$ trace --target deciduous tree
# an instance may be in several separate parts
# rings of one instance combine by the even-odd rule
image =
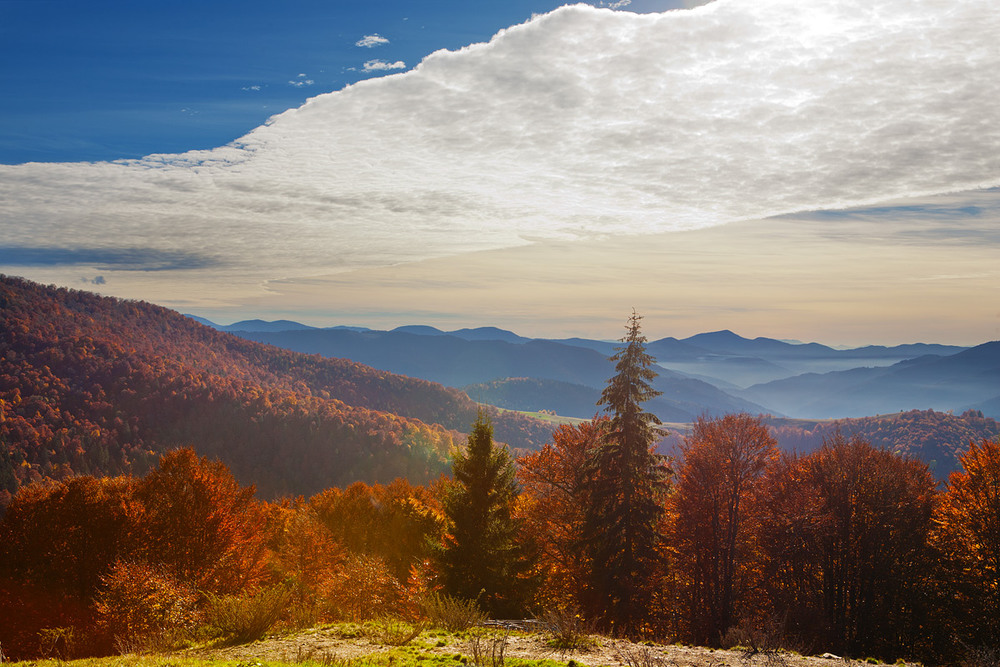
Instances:
[[[517,514],[524,519],[526,530],[538,544],[539,568],[542,578],[540,595],[543,605],[550,609],[582,607],[581,593],[590,581],[590,564],[585,551],[578,548],[585,515],[585,509],[589,504],[585,483],[586,463],[601,440],[609,422],[606,415],[575,426],[561,425],[552,435],[552,442],[544,445],[542,449],[518,458],[517,478],[523,486]]]
[[[778,455],[776,442],[759,419],[746,414],[734,414],[715,419],[700,418],[695,422],[693,432],[682,447],[683,461],[678,473],[676,492],[672,499],[674,549],[683,615],[691,640],[705,644],[716,644],[726,630],[736,623],[737,608],[746,604],[752,569],[757,559],[753,543],[755,514],[754,502],[760,480],[766,468]]]
[[[809,613],[820,621],[810,634],[838,652],[895,659],[903,651],[911,652],[927,630],[925,595],[931,570],[928,542],[936,485],[926,465],[873,447],[866,441],[856,438],[848,440],[839,434],[818,450],[783,470],[792,477],[784,486],[786,494],[799,487],[784,503],[766,503],[772,510],[764,521],[765,547],[775,567],[785,567],[789,560],[801,563],[811,558],[817,566],[813,577],[802,577],[802,585],[820,588],[798,592],[785,590],[787,596],[821,605]],[[804,500],[791,524],[782,511],[797,511],[787,500],[796,497]],[[797,525],[798,530],[781,529]],[[793,611],[779,608],[778,613]]]
[[[266,533],[262,530],[265,514],[253,496],[255,487],[241,487],[223,463],[200,458],[189,448],[169,452],[161,458],[159,467],[141,480],[136,494],[146,508],[146,561],[166,564],[182,580],[214,593],[232,593],[259,582],[264,577]]]
[[[955,624],[961,640],[972,646],[1000,646],[1000,442],[984,440],[980,443],[973,442],[960,458],[961,471],[953,472],[935,515],[934,542],[944,560],[949,574],[947,586]]]

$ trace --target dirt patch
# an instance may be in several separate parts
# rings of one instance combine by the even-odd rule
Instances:
[[[776,656],[757,655],[749,657],[740,651],[672,645],[647,645],[593,636],[592,646],[571,651],[555,649],[548,645],[546,635],[530,633],[512,633],[509,637],[505,656],[512,659],[548,659],[563,662],[573,661],[585,667],[859,667],[864,664],[835,656],[821,657],[782,653]],[[189,653],[200,657],[244,661],[280,660],[290,662],[318,661],[333,664],[352,659],[392,652],[396,647],[377,644],[366,638],[344,638],[336,628],[310,630],[292,635],[271,637],[251,644],[223,648],[194,650]],[[422,653],[446,656],[460,654],[468,657],[472,653],[468,641],[451,637],[441,639],[424,634],[412,642]]]

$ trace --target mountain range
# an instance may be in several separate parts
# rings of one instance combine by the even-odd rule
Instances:
[[[970,348],[926,343],[837,349],[816,343],[794,343],[768,338],[747,339],[727,330],[683,338],[665,338],[649,342],[646,349],[656,359],[658,375],[653,386],[663,394],[648,405],[665,422],[687,422],[702,414],[713,415],[736,411],[806,418],[847,418],[917,409],[952,411],[976,410],[1000,419],[1000,342],[990,342]],[[494,327],[445,331],[426,326],[407,326],[388,331],[343,327],[324,329],[298,326],[277,332],[274,323],[247,321],[226,328],[241,337],[301,352],[347,358],[391,372],[422,378],[465,390],[477,401],[517,410],[553,410],[564,416],[588,418],[595,413],[597,398],[614,368],[608,357],[615,352],[616,342],[576,338],[557,340],[528,338]]]
[[[586,419],[596,414],[599,393],[614,370],[608,357],[616,343],[607,341],[529,339],[497,328],[445,332],[422,326],[383,333],[358,327],[318,329],[289,322],[241,322],[222,332],[162,307],[0,276],[0,510],[18,488],[29,483],[79,475],[143,474],[166,450],[186,446],[225,462],[243,484],[255,483],[262,497],[306,494],[355,481],[388,481],[401,475],[419,484],[447,471],[451,454],[482,408],[490,414],[497,439],[517,450],[535,449],[550,439],[553,424],[515,412],[543,409]],[[789,448],[809,448],[842,426],[900,452],[936,463],[935,473],[946,474],[970,440],[995,437],[1000,428],[988,415],[997,409],[997,342],[957,351],[937,346],[840,350],[718,333],[683,340],[665,339],[649,343],[663,364],[655,386],[665,393],[649,405],[665,422],[688,422],[699,415],[739,411],[766,413],[775,403],[790,411],[827,411],[842,416],[855,404],[883,408],[921,401],[923,409],[853,421],[769,421],[781,444]],[[884,366],[803,374],[743,387],[709,373],[726,359],[743,365],[839,364],[866,355]],[[678,357],[698,366],[700,377],[666,368]],[[958,407],[981,405],[958,416],[944,413],[936,402]],[[246,339],[251,337],[301,348],[310,355]],[[667,430],[682,434],[684,424],[670,423]],[[893,363],[892,357],[931,352]]]

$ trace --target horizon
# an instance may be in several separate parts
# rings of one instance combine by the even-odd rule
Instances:
[[[496,324],[492,325],[458,326],[449,330],[417,322],[402,324],[386,328],[377,328],[355,323],[317,324],[282,318],[271,320],[259,318],[248,318],[225,323],[216,321],[189,313],[179,313],[186,317],[198,320],[204,320],[217,327],[224,328],[240,324],[259,322],[266,324],[274,324],[278,322],[286,322],[318,330],[339,329],[355,329],[384,332],[389,332],[408,327],[427,327],[444,334],[467,330],[493,329],[528,339],[562,341],[578,338],[610,343],[621,342],[620,338],[594,337],[574,335],[555,337],[526,335],[519,331],[508,329]],[[646,335],[649,343],[665,339],[684,341],[697,336],[716,334],[732,334],[745,340],[767,339],[794,345],[807,345],[818,344],[837,350],[849,350],[869,346],[880,346],[889,347],[909,345],[952,345],[957,347],[970,348],[997,341],[991,340],[963,345],[946,344],[933,341],[910,341],[887,344],[876,344],[850,345],[811,340],[802,340],[765,336],[745,335],[730,328],[710,331],[701,331],[690,334],[680,335],[669,334],[652,336]]]
[[[548,0],[524,0],[476,12],[456,2],[430,8],[395,1],[364,9],[300,0],[280,9],[258,2],[216,4],[204,15],[104,0],[94,12],[57,0],[47,3],[0,2],[6,37],[0,52],[25,64],[0,73],[11,100],[0,121],[0,272],[123,298],[140,299],[219,322],[256,318],[389,329],[419,323],[445,330],[494,325],[528,337],[614,339],[635,306],[650,340],[723,330],[844,347],[930,343],[969,346],[1000,339],[1000,118],[995,41],[1000,19],[983,0],[947,10],[902,1],[625,0],[564,6]]]

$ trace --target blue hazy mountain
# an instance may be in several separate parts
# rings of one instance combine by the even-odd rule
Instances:
[[[959,412],[969,409],[982,410],[984,414],[996,418],[1000,415],[1000,342],[993,341],[946,356],[926,355],[902,361],[887,367],[860,367],[845,371],[805,374],[752,386],[739,394],[749,400],[759,402],[787,415],[816,418],[856,417],[915,409],[953,410]]]
[[[664,420],[683,421],[703,413],[714,414],[738,410],[817,418],[859,416],[913,409],[980,409],[987,415],[1000,416],[1000,386],[992,343],[970,348],[925,343],[839,349],[815,343],[799,343],[761,337],[750,339],[724,329],[680,339],[669,337],[649,342],[647,348],[658,363],[656,388],[664,393],[651,408]],[[285,331],[276,330],[277,323],[253,323],[239,323],[238,335],[297,351],[351,359],[381,369],[457,387],[469,387],[482,401],[514,409],[551,409],[567,416],[591,417],[596,410],[594,389],[599,391],[614,372],[608,357],[614,353],[617,342],[579,338],[559,339],[531,339],[495,326],[447,331],[427,326],[403,326],[388,332],[348,327],[321,329],[291,323]]]

